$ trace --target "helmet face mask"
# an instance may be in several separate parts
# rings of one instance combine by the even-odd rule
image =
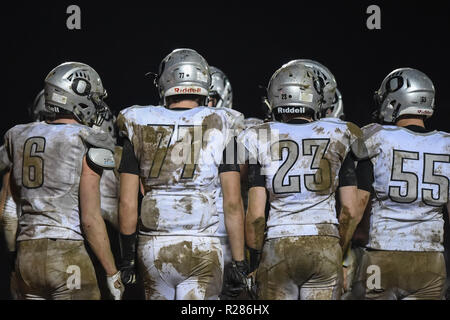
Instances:
[[[116,125],[115,127],[116,118],[108,106],[105,103],[105,108],[103,112],[99,112],[95,121],[93,125],[93,127],[95,127],[99,128],[106,133],[108,133],[115,141],[117,137]]]
[[[156,81],[162,103],[167,104],[166,98],[171,96],[180,95],[196,95],[203,96],[206,104],[211,84],[211,78],[209,66],[205,59],[193,49],[176,49],[163,59],[160,65],[158,77]]]
[[[271,110],[274,115],[285,114],[291,114],[306,115],[311,114],[314,120],[320,119],[323,96],[320,91],[320,87],[318,84],[318,80],[312,69],[301,64],[289,64],[283,66],[275,72],[270,81],[267,89],[268,95],[268,99]]]
[[[86,64],[74,62],[71,62],[62,64],[51,71],[45,80],[45,100],[46,108],[49,113],[56,114],[61,113],[72,114],[76,120],[85,125],[92,126],[97,118],[97,113],[104,112],[105,106],[103,100],[107,95],[106,91],[103,87],[101,80],[97,72],[92,68]]]
[[[375,92],[374,98],[377,105],[377,109],[374,115],[378,117],[378,121],[391,124],[397,122],[398,118],[404,115],[421,116],[428,118],[433,115],[435,107],[435,91],[433,83],[425,74],[418,70],[410,68],[401,68],[393,71],[384,79],[379,90]]]
[[[337,118],[343,120],[345,120],[344,107],[342,95],[338,89],[336,89],[335,98],[330,108],[323,108],[322,115],[322,117],[333,118]]]
[[[215,67],[210,66],[211,78],[211,86],[209,96],[210,100],[215,99],[215,103],[213,103],[214,107],[222,108],[220,107],[228,108],[232,108],[232,104],[233,94],[231,84],[229,80],[225,74],[219,69]]]

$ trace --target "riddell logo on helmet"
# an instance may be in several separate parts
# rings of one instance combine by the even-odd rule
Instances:
[[[174,92],[178,94],[199,94],[201,93],[201,89],[199,88],[174,88]]]
[[[278,114],[301,114],[306,113],[306,111],[304,107],[293,107],[289,108],[289,107],[284,108],[282,107],[278,107],[277,110]]]
[[[431,111],[427,110],[419,110],[417,111],[419,115],[420,114],[431,115],[432,113]]]

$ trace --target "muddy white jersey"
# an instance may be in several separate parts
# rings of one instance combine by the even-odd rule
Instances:
[[[291,124],[275,122],[266,123],[246,130],[238,137],[238,144],[243,144],[247,150],[250,164],[258,163],[261,167],[261,175],[265,177],[266,188],[270,195],[270,211],[267,226],[267,239],[291,236],[326,235],[338,237],[336,212],[334,195],[339,183],[339,172],[343,162],[350,150],[359,158],[364,158],[367,154],[362,138],[362,131],[354,124],[335,119],[324,119],[316,122],[301,124]]]
[[[260,125],[264,123],[264,121],[260,119],[256,118],[246,118],[244,121],[244,125],[245,129],[248,129],[257,125]]]
[[[48,238],[76,240],[83,240],[82,233],[80,229],[79,188],[83,158],[88,151],[90,146],[111,149],[107,135],[100,131],[76,124],[48,124],[44,122],[36,122],[28,124],[15,126],[5,134],[5,143],[12,166],[12,180],[19,189],[18,199],[21,210],[19,221],[18,241]]]
[[[101,178],[100,185],[101,203],[101,207],[102,217],[107,221],[117,230],[119,230],[118,219],[118,207],[120,184],[118,169],[121,160],[122,148],[116,145],[114,155],[114,159],[117,167],[113,170],[104,170]]]
[[[382,126],[378,124],[373,124],[363,128],[366,143],[374,169],[374,182],[373,186],[375,194],[372,204],[372,213],[370,224],[369,247],[375,249],[401,251],[443,251],[443,207],[449,202],[450,153],[450,134],[436,131],[427,133],[418,133],[405,128],[394,126]]]
[[[132,107],[122,111],[117,120],[119,128],[129,139],[133,147],[135,156],[139,164],[139,175],[146,194],[142,202],[140,222],[140,235],[174,235],[215,236],[218,226],[218,216],[216,206],[218,170],[226,147],[234,137],[233,131],[235,118],[229,109],[202,107],[185,110],[171,110],[161,106],[149,106],[145,107]]]

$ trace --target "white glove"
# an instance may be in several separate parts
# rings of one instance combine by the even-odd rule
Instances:
[[[107,276],[107,282],[108,288],[110,292],[114,299],[115,300],[121,300],[123,294],[125,289],[121,279],[121,273],[120,271],[115,274],[116,275],[111,276]]]

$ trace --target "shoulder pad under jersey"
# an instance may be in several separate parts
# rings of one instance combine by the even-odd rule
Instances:
[[[83,128],[80,133],[81,136],[84,141],[89,147],[105,149],[109,150],[114,153],[115,146],[115,142],[109,134],[97,129],[89,128]]]
[[[115,161],[113,152],[107,149],[99,148],[90,148],[87,155],[89,160],[94,164],[97,166],[107,170],[111,170],[115,168]]]

